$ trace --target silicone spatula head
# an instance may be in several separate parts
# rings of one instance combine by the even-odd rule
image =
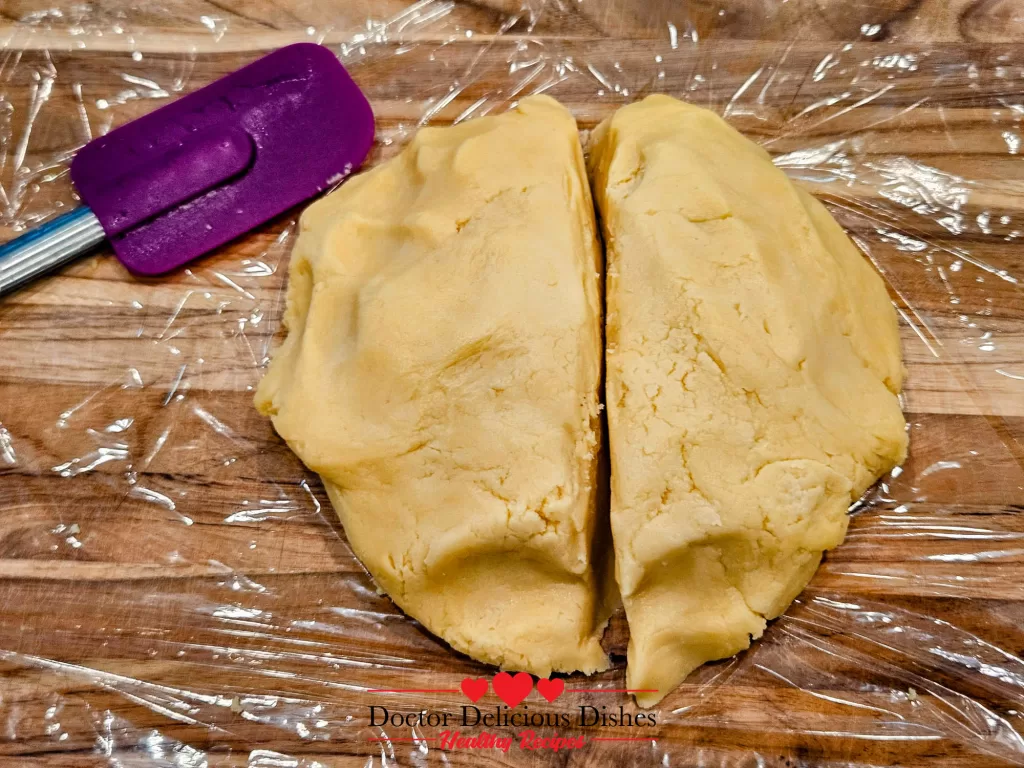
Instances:
[[[197,91],[90,142],[78,152],[71,165],[71,177],[81,197],[99,219],[119,259],[134,273],[151,275],[167,272],[233,239],[341,180],[361,164],[373,143],[374,121],[370,104],[329,49],[308,42],[287,46]]]

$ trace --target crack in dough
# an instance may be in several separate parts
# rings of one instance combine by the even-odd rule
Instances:
[[[897,396],[903,376],[895,314],[883,283],[821,204],[791,183],[766,154],[712,113],[661,95],[621,108],[592,133],[590,161],[593,187],[604,229],[607,256],[606,333],[607,394],[612,473],[611,520],[618,580],[630,627],[626,687],[659,691],[637,696],[641,705],[653,706],[699,664],[738,653],[790,604],[813,574],[824,551],[840,543],[847,527],[847,508],[878,477],[906,457],[906,431]]]

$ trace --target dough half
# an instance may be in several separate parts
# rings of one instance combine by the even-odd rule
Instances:
[[[511,112],[442,128],[424,127],[400,155],[351,181],[304,212],[292,259],[285,320],[289,333],[258,390],[255,402],[305,464],[321,475],[353,549],[381,587],[409,614],[460,651],[485,662],[546,676],[553,670],[595,672],[609,665],[598,641],[609,611],[601,597],[603,556],[595,556],[594,533],[599,523],[597,461],[600,444],[601,304],[598,274],[601,262],[590,195],[575,121],[565,109],[547,97],[530,97]]]
[[[813,576],[823,551],[840,544],[847,528],[847,506],[906,455],[906,431],[898,400],[902,373],[896,317],[883,283],[822,205],[790,182],[765,153],[711,112],[662,96],[653,96],[619,110],[595,130],[591,160],[593,184],[605,235],[607,259],[607,400],[612,473],[611,519],[618,581],[630,625],[627,687],[658,691],[637,696],[641,705],[652,706],[702,662],[734,655],[763,633],[766,620],[779,616]]]

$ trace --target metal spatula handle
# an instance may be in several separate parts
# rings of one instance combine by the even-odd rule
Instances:
[[[92,249],[104,240],[106,236],[100,222],[89,208],[83,206],[66,213],[11,241],[0,246],[0,297],[39,275],[49,271]]]

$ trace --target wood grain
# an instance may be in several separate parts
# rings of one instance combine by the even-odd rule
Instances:
[[[535,39],[667,39],[670,24],[681,34],[699,39],[790,40],[794,38],[837,41],[862,40],[908,43],[965,42],[1024,42],[1024,17],[1018,0],[851,0],[847,2],[804,0],[773,2],[762,0],[699,1],[683,4],[670,0],[600,0],[576,1],[456,0],[443,13],[452,26],[492,36],[504,28],[509,35],[526,34]],[[397,0],[354,0],[344,3],[325,3],[306,0],[184,0],[171,4],[146,0],[133,4],[129,15],[116,0],[56,8],[30,0],[11,0],[2,8],[0,30],[17,36],[21,48],[76,48],[70,29],[100,30],[111,33],[101,47],[117,50],[181,51],[186,44],[199,51],[268,49],[313,36],[326,42],[343,42],[365,29],[368,18],[378,23],[406,16],[410,4]],[[429,13],[441,13],[436,6]]]
[[[657,742],[590,742],[582,752],[483,754],[369,739],[410,733],[368,726],[368,706],[459,712],[462,694],[373,694],[372,688],[457,688],[460,679],[493,671],[453,652],[381,597],[348,547],[320,486],[250,405],[278,327],[295,210],[189,268],[160,279],[135,280],[104,251],[0,302],[0,764],[4,766],[255,766],[456,765],[1003,766],[1024,764],[1024,305],[1024,167],[1017,158],[1024,135],[1024,5],[1014,0],[743,0],[679,3],[666,0],[461,0],[410,5],[400,0],[199,0],[71,5],[8,0],[0,12],[0,239],[76,204],[65,166],[80,144],[291,41],[310,38],[333,45],[373,103],[379,127],[371,164],[392,156],[422,123],[442,124],[506,108],[524,94],[544,90],[568,104],[586,130],[625,102],[661,90],[715,109],[768,149],[793,178],[822,197],[885,277],[902,318],[911,454],[904,466],[870,492],[852,520],[847,542],[830,554],[805,594],[748,653],[700,670],[658,707]],[[616,614],[605,637],[615,668],[591,679],[568,677],[568,693],[554,704],[528,699],[534,712],[571,711],[581,704],[634,707],[625,696],[572,692],[578,688],[622,687],[627,626]]]

